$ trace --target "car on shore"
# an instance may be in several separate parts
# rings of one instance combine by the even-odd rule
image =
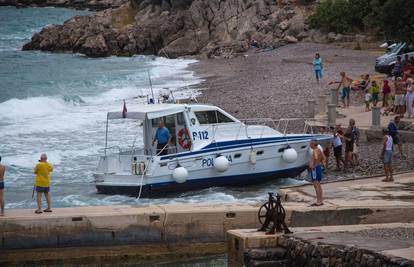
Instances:
[[[403,42],[400,42],[395,45],[384,54],[376,59],[375,67],[375,71],[382,73],[388,74],[392,74],[391,73],[394,67],[397,57],[397,56],[401,56],[401,57],[403,61],[406,54],[410,57],[414,56],[414,45]]]

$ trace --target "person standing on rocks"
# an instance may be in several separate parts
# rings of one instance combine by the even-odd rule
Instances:
[[[394,181],[393,178],[392,160],[393,154],[393,139],[389,134],[387,129],[383,129],[383,137],[384,135],[383,142],[383,146],[381,155],[381,159],[383,160],[384,165],[385,179],[381,180],[384,182],[390,182]]]
[[[396,63],[395,61],[394,67],[392,71],[392,75],[396,77],[400,77],[401,76],[403,72],[402,70],[403,66],[401,61],[401,57],[399,56],[397,56]]]
[[[340,72],[341,80],[339,81],[330,82],[329,85],[334,84],[338,84],[337,90],[339,91],[339,90],[342,86],[342,100],[343,108],[345,108],[349,107],[350,103],[350,87],[352,83],[353,80],[347,76],[345,72]]]
[[[394,119],[394,121],[391,121],[388,126],[388,134],[392,137],[393,141],[393,145],[397,145],[399,149],[400,155],[402,159],[406,159],[406,156],[404,155],[402,145],[398,131],[398,125],[400,121],[400,117],[398,116],[397,115]]]
[[[349,164],[352,168],[353,166],[353,154],[354,149],[355,137],[353,133],[352,128],[350,125],[345,132],[344,136],[345,144],[345,169],[348,168]]]
[[[353,145],[352,160],[354,166],[355,166],[359,165],[358,156],[359,139],[360,135],[359,129],[356,126],[355,120],[354,119],[350,119],[349,122],[349,127],[351,128],[352,136],[354,141]]]
[[[414,117],[413,103],[414,99],[414,89],[413,80],[412,78],[408,78],[407,80],[406,89],[406,108],[408,116],[408,118]]]
[[[49,193],[50,189],[50,181],[51,177],[50,174],[53,170],[53,165],[47,162],[47,155],[43,153],[40,157],[39,163],[35,166],[34,173],[36,174],[35,181],[35,189],[37,193],[37,209],[34,213],[38,214],[42,213],[41,207],[42,205],[42,193],[44,194],[47,202],[47,208],[43,212],[52,212],[51,207],[51,201]]]
[[[344,166],[346,165],[342,156],[342,151],[343,137],[343,133],[341,129],[340,130],[340,125],[337,125],[335,130],[333,131],[334,133],[333,142],[332,140],[332,145],[334,153],[334,156],[336,160],[336,166],[337,166],[336,170],[338,171],[341,169],[340,164],[341,166],[341,161]]]
[[[322,60],[319,53],[316,53],[313,61],[313,65],[316,78],[316,81],[319,83],[323,76],[323,67]]]
[[[389,85],[389,81],[385,79],[383,82],[382,95],[383,93],[383,100],[382,107],[388,108],[387,107],[389,106],[388,102],[389,96],[391,92],[391,89]]]
[[[0,216],[4,216],[4,205],[5,207],[4,200],[4,177],[6,169],[6,167],[5,166],[1,164],[1,155],[0,157]]]
[[[323,205],[323,193],[322,188],[320,183],[323,177],[322,170],[322,165],[324,164],[325,160],[325,159],[324,155],[320,149],[318,149],[318,145],[316,140],[311,140],[310,145],[312,149],[312,154],[311,158],[309,162],[309,174],[314,186],[316,195],[316,202],[310,206],[319,206]]]
[[[406,90],[404,84],[401,77],[398,77],[395,82],[395,98],[394,102],[395,108],[395,113],[402,117],[404,116],[405,110],[405,98]]]

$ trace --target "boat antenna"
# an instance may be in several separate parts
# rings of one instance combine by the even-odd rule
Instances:
[[[150,75],[150,71],[148,70],[147,69],[148,76],[150,87],[152,98],[155,104],[155,99],[153,91],[152,83]]]

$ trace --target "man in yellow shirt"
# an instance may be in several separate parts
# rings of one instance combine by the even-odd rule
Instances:
[[[42,213],[41,207],[42,203],[42,193],[44,193],[47,203],[47,209],[44,210],[44,212],[52,212],[51,207],[51,201],[49,193],[50,187],[50,174],[53,170],[52,164],[48,163],[46,154],[41,154],[39,162],[36,166],[33,172],[36,174],[35,181],[35,187],[37,194],[37,209],[34,213],[38,214]]]

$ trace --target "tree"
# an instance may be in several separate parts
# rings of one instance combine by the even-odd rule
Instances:
[[[414,1],[410,0],[388,0],[383,6],[379,21],[387,39],[394,39],[400,41],[414,42]]]

